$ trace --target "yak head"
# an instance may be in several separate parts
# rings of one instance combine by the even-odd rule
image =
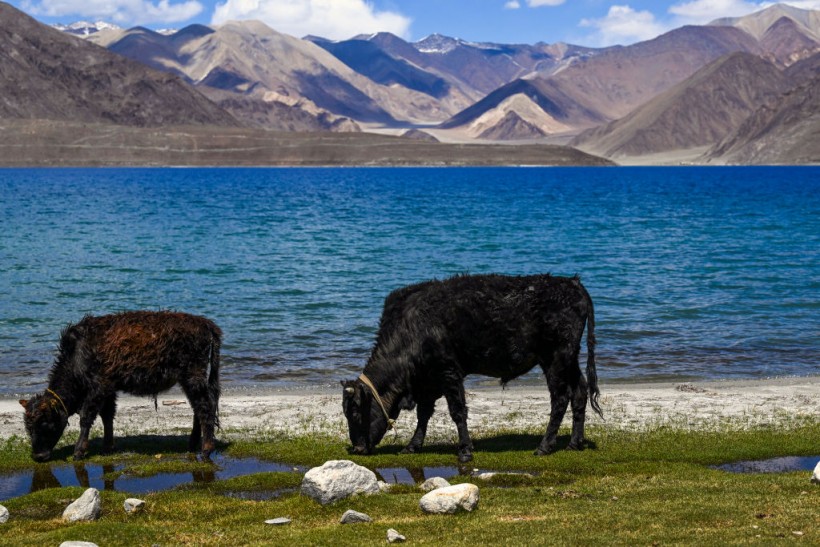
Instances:
[[[25,410],[24,421],[26,430],[32,445],[32,457],[35,461],[42,462],[46,461],[50,458],[52,450],[61,437],[68,423],[68,415],[60,402],[55,398],[44,395],[37,395],[29,400],[19,400]]]
[[[382,439],[388,428],[388,422],[383,412],[374,397],[370,389],[358,380],[342,381],[343,391],[343,410],[348,423],[349,434],[354,454],[371,454],[374,448]]]
[[[387,401],[383,400],[390,419],[385,414],[370,388],[359,379],[341,382],[343,389],[343,409],[348,425],[353,454],[371,454],[382,439],[401,410],[410,410],[415,408],[412,396],[408,394],[391,397]]]

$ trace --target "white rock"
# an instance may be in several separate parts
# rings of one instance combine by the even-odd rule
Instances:
[[[288,524],[292,522],[291,519],[284,517],[281,517],[277,518],[265,520],[265,524],[274,525],[284,525]]]
[[[820,461],[819,461],[814,469],[811,481],[812,482],[816,484],[820,484]]]
[[[6,523],[9,520],[10,514],[7,508],[1,505],[0,506],[0,524]]]
[[[129,498],[124,501],[123,507],[126,513],[132,514],[140,512],[144,508],[145,504],[144,500],[133,498]]]
[[[384,493],[388,492],[392,489],[393,485],[384,481],[377,481],[377,484],[380,492]]]
[[[61,543],[59,547],[98,547],[98,545],[92,542],[82,541],[66,541]]]
[[[471,511],[477,507],[479,500],[479,488],[475,485],[466,483],[437,489],[429,492],[422,497],[419,503],[420,507],[425,513],[442,514],[453,514],[460,510]]]
[[[94,488],[88,488],[82,495],[82,496],[70,504],[64,511],[62,517],[65,520],[70,522],[95,520],[99,518],[101,507],[101,498],[98,490]]]
[[[450,483],[442,477],[432,477],[423,482],[420,486],[421,490],[428,492],[436,489],[450,486]]]
[[[389,543],[393,543],[402,542],[406,541],[406,537],[400,534],[394,529],[387,529],[387,539]]]
[[[493,479],[494,477],[509,476],[516,476],[532,478],[532,475],[528,473],[514,472],[485,472],[474,476],[479,479],[487,481]]]
[[[354,494],[370,494],[380,492],[375,473],[366,468],[347,460],[331,460],[319,467],[310,469],[304,476],[301,486],[301,493],[310,497],[321,504],[325,505],[348,497]]]
[[[349,524],[367,522],[371,522],[372,518],[368,515],[363,513],[352,510],[347,510],[343,515],[340,520],[340,524]]]

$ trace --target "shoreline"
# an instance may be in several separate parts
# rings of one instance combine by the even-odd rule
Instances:
[[[664,426],[692,429],[708,429],[716,427],[745,428],[760,426],[786,426],[820,420],[820,376],[765,379],[643,383],[606,383],[600,385],[603,420],[588,407],[587,424],[591,426],[639,431]],[[226,441],[269,434],[323,434],[347,438],[347,425],[341,409],[341,388],[295,388],[246,390],[239,388],[225,389],[220,400],[220,419],[222,426],[216,437]],[[468,424],[473,437],[502,431],[546,428],[549,413],[549,396],[546,385],[513,385],[499,386],[468,386],[466,390],[469,413]],[[142,434],[188,435],[192,422],[192,411],[181,390],[174,388],[157,397],[156,409],[153,398],[120,395],[114,424],[115,436]],[[0,439],[25,436],[22,409],[17,399],[0,398]],[[428,429],[428,440],[449,442],[456,438],[455,426],[449,416],[444,399],[439,399]],[[396,442],[407,443],[415,428],[415,411],[402,411],[396,423]],[[70,418],[67,433],[78,432],[79,419],[76,414]],[[103,435],[99,418],[92,433],[92,439]],[[562,425],[569,425],[572,416],[569,412]],[[389,434],[384,442],[394,442]]]

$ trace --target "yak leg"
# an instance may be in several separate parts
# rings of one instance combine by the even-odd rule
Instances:
[[[545,455],[554,452],[556,448],[557,434],[569,404],[570,396],[570,390],[568,385],[563,379],[559,377],[562,371],[562,367],[551,366],[547,368],[543,366],[550,393],[551,409],[550,418],[545,435],[535,452],[535,455]]]
[[[417,426],[414,434],[410,442],[400,453],[414,453],[421,449],[424,442],[426,435],[428,423],[434,411],[435,401],[428,401],[418,402],[417,411]]]
[[[100,412],[100,416],[102,420],[104,429],[103,453],[111,453],[114,448],[113,423],[114,417],[116,413],[116,394],[115,394],[106,399]]]
[[[180,383],[194,412],[194,421],[191,436],[189,440],[189,451],[196,451],[201,438],[201,449],[203,457],[209,457],[215,448],[214,430],[217,418],[216,409],[217,402],[212,399],[206,378],[192,378]]]
[[[575,450],[583,450],[584,446],[584,434],[585,416],[587,401],[587,396],[588,386],[585,378],[579,373],[577,380],[572,388],[571,406],[573,415],[573,421],[571,439],[568,448]]]
[[[455,379],[448,379],[445,394],[450,415],[457,427],[459,439],[458,456],[459,462],[464,463],[472,461],[473,457],[472,453],[473,447],[467,427],[467,417],[468,413],[462,377]]]
[[[82,408],[80,412],[80,432],[79,437],[75,445],[74,454],[74,459],[80,459],[84,458],[87,452],[88,448],[90,430],[99,412],[99,405],[94,403],[87,403]]]

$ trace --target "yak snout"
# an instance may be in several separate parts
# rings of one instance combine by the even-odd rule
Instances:
[[[51,456],[51,451],[45,451],[41,452],[32,452],[32,459],[40,464],[49,460]]]

